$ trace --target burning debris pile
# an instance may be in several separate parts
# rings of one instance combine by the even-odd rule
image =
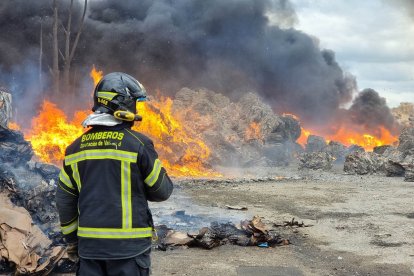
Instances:
[[[347,155],[344,166],[344,171],[350,173],[359,174],[380,173],[384,173],[388,176],[404,176],[406,181],[414,181],[414,127],[408,127],[404,129],[399,137],[399,143],[397,147],[391,146],[386,146],[375,148],[373,152],[357,152]]]
[[[333,141],[326,142],[325,138],[319,136],[313,135],[309,135],[305,147],[305,152],[299,154],[300,168],[329,170],[331,169],[334,163],[341,164],[345,161],[345,157],[351,153],[356,152],[365,152],[364,148],[357,145],[352,145],[347,147],[339,142]]]
[[[279,116],[274,113],[271,108],[261,100],[257,94],[248,93],[241,97],[238,102],[232,102],[226,96],[205,89],[193,90],[184,87],[174,96],[173,111],[184,123],[190,129],[204,141],[211,150],[208,162],[212,164],[218,164],[222,166],[238,166],[261,165],[265,166],[274,165],[287,165],[292,157],[292,151],[301,147],[295,142],[300,135],[300,126],[298,121],[290,116]]]

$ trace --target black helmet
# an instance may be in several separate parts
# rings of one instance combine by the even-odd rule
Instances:
[[[112,115],[117,111],[127,111],[136,114],[136,101],[145,101],[147,96],[144,86],[133,77],[125,73],[119,72],[113,72],[104,76],[95,87],[94,96],[94,104],[92,111],[103,113],[107,113]]]

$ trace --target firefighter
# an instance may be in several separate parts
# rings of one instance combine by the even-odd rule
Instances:
[[[142,134],[131,130],[134,121],[141,120],[140,116],[136,114],[136,102],[146,100],[146,89],[133,77],[124,73],[116,72],[104,76],[95,88],[93,112],[82,124],[90,129],[73,142],[66,150],[63,167],[60,173],[56,197],[62,232],[67,243],[67,252],[72,261],[79,259],[77,275],[149,275],[151,242],[155,232],[151,213],[148,206],[148,201],[163,201],[168,199],[173,189],[173,184],[162,165],[150,139]]]

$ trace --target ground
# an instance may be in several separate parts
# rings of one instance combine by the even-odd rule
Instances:
[[[245,247],[228,245],[208,250],[196,248],[181,248],[165,251],[152,251],[153,275],[339,275],[414,275],[414,183],[404,182],[402,178],[390,178],[383,176],[368,175],[364,176],[345,175],[339,166],[331,172],[300,170],[294,167],[242,170],[247,180],[239,180],[197,181],[178,181],[176,192],[188,195],[194,203],[206,209],[220,210],[228,216],[236,218],[242,217],[250,218],[254,215],[260,215],[269,225],[294,218],[314,226],[296,229],[279,227],[281,235],[289,239],[292,244],[273,248]],[[224,205],[233,205],[246,206],[248,211],[227,210]],[[257,177],[258,173],[274,177],[270,179]],[[249,181],[249,174],[256,177]]]

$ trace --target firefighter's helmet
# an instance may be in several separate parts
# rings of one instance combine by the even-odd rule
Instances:
[[[95,87],[94,96],[94,104],[92,111],[111,114],[120,119],[128,121],[139,120],[138,116],[134,118],[130,116],[136,115],[136,101],[145,101],[147,97],[146,91],[143,85],[133,77],[125,73],[119,72],[113,72],[104,76]]]

